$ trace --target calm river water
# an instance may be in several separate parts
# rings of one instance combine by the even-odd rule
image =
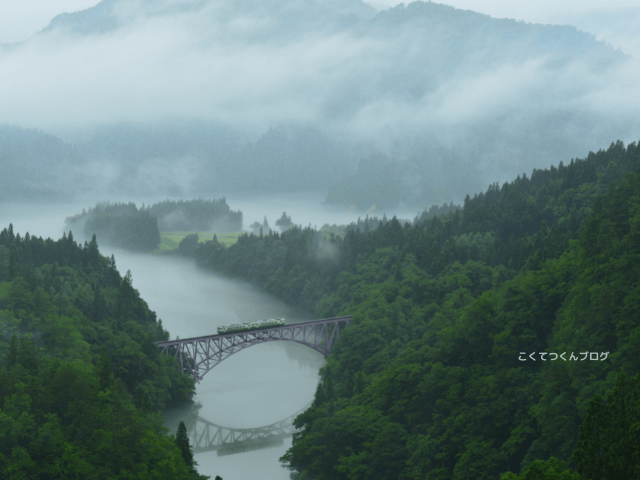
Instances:
[[[285,419],[308,405],[312,399],[318,382],[318,370],[324,363],[324,357],[310,348],[290,342],[275,342],[251,347],[232,356],[208,373],[197,386],[193,406],[166,412],[165,421],[174,433],[181,418],[202,432],[208,423],[227,428],[221,432],[228,436],[230,429],[246,429],[263,427]],[[101,246],[101,253],[108,255],[115,254],[116,264],[122,276],[131,269],[134,286],[161,320],[173,339],[213,334],[220,325],[284,316],[288,320],[311,320],[307,313],[296,310],[246,284],[232,281],[198,270],[192,263],[179,259],[154,255],[136,255],[122,251],[115,251]],[[199,471],[214,478],[218,474],[225,480],[287,480],[290,472],[282,468],[278,460],[291,445],[291,437],[270,442],[270,448],[211,449],[195,454]],[[267,216],[272,226],[285,209],[297,224],[320,226],[325,223],[348,223],[357,219],[358,213],[322,206],[320,196],[296,195],[240,198],[228,197],[230,208],[243,210],[245,226]],[[4,228],[12,221],[16,232],[58,239],[62,234],[65,217],[78,213],[96,203],[90,202],[84,205],[40,205],[0,204],[0,228]],[[414,218],[412,212],[394,212],[401,218]],[[125,198],[113,198],[112,201],[130,201]],[[216,427],[210,427],[209,433],[214,434]],[[80,240],[79,232],[75,232],[76,240]]]
[[[318,381],[318,370],[324,363],[324,356],[304,346],[288,342],[275,342],[253,346],[230,357],[208,373],[197,386],[194,401],[198,407],[197,415],[201,420],[195,427],[200,433],[207,425],[202,421],[228,428],[221,432],[228,436],[230,429],[246,429],[267,426],[286,418],[303,408],[312,400]],[[186,338],[216,333],[217,326],[244,321],[280,317],[303,320],[312,318],[246,285],[198,271],[193,264],[177,259],[154,256],[138,256],[116,251],[116,263],[121,273],[131,269],[134,286],[162,320],[172,337]],[[252,449],[236,445],[241,451],[224,455],[226,448],[196,453],[195,458],[200,472],[211,476],[220,475],[224,480],[241,479],[289,479],[289,471],[282,468],[278,460],[291,445],[291,437],[267,442],[273,444],[268,448]],[[180,419],[189,425],[195,416],[193,406],[167,412],[165,416],[166,424],[175,432]],[[216,427],[209,427],[210,434],[216,434]]]

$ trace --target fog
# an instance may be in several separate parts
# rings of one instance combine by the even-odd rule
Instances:
[[[291,415],[305,406],[312,400],[318,380],[318,370],[325,361],[321,354],[301,345],[278,342],[257,345],[232,356],[208,373],[196,388],[195,403],[202,405],[197,414],[207,421],[229,428],[256,428],[271,424]],[[200,271],[192,264],[179,259],[139,256],[120,251],[114,251],[117,267],[122,272],[131,271],[134,286],[157,314],[172,337],[184,338],[214,334],[218,326],[273,317],[285,317],[287,321],[312,319],[307,313],[293,309],[246,284],[231,281]],[[276,461],[292,443],[289,438],[284,443],[269,449],[219,457],[215,451],[199,453],[195,456],[200,473],[227,478],[247,478],[288,479],[288,474]],[[179,419],[189,419],[190,407],[167,412],[168,424],[176,429]]]
[[[17,233],[60,238],[66,218],[103,201],[149,203],[170,199],[225,196],[230,209],[243,211],[245,229],[266,217],[272,229],[284,211],[298,225],[348,224],[367,213],[410,219],[432,203],[459,201],[492,183],[512,180],[517,174],[582,157],[619,139],[627,143],[640,138],[640,35],[640,8],[620,0],[604,10],[596,3],[487,1],[451,0],[446,4],[483,13],[478,15],[432,3],[400,4],[394,0],[278,0],[267,3],[254,0],[105,0],[101,2],[70,0],[65,9],[78,12],[59,15],[52,3],[30,20],[41,32],[26,36],[18,23],[0,39],[0,77],[0,229],[12,222]],[[253,428],[279,421],[305,406],[312,399],[323,357],[310,349],[286,343],[257,345],[228,359],[206,375],[197,388],[196,405],[166,413],[169,426],[197,414],[202,420],[230,428]],[[137,255],[100,246],[102,254],[114,254],[119,272],[132,272],[133,284],[175,339],[210,334],[220,325],[272,317],[300,320],[312,318],[246,285],[203,272],[185,260],[154,255]],[[201,473],[228,478],[288,479],[277,460],[290,445],[290,439],[269,449],[222,457],[213,452],[196,454]],[[393,182],[388,170],[380,169],[380,183],[367,183],[375,162],[362,161],[374,157],[397,167],[397,188],[412,195],[384,208],[375,196],[364,201],[351,194],[361,188],[384,192]],[[334,206],[323,203],[332,192],[339,200]],[[524,22],[553,23],[556,27],[531,25]]]
[[[519,174],[586,155],[619,139],[627,143],[639,139],[640,123],[635,113],[640,106],[639,65],[636,58],[639,11],[620,1],[603,14],[594,4],[572,14],[568,6],[523,8],[510,2],[480,2],[477,10],[495,16],[553,23],[572,23],[577,27],[544,26],[494,18],[433,3],[416,2],[379,11],[360,0],[279,0],[274,2],[205,0],[147,2],[142,0],[105,0],[87,10],[56,16],[45,29],[25,41],[0,48],[0,123],[40,129],[65,139],[82,159],[59,163],[55,176],[59,196],[73,185],[92,192],[179,195],[245,192],[328,191],[336,182],[355,174],[360,157],[381,153],[391,161],[411,161],[420,165],[419,184],[430,191],[413,195],[422,202],[440,203],[485,189],[489,183],[506,181]],[[26,172],[17,172],[13,184],[25,183]],[[459,1],[450,5],[471,9],[471,3]],[[404,202],[418,207],[416,199]]]
[[[312,319],[308,312],[292,308],[244,283],[223,278],[198,270],[193,263],[180,259],[155,255],[138,255],[100,245],[101,254],[114,256],[118,270],[123,275],[130,269],[134,287],[162,321],[173,339],[215,334],[217,326],[283,316],[288,322]],[[280,421],[303,408],[312,400],[318,381],[318,370],[324,363],[324,356],[304,346],[288,342],[277,342],[257,345],[230,357],[206,375],[196,388],[195,404],[202,419],[229,428],[258,428]],[[291,446],[291,439],[287,438],[269,448],[221,456],[215,451],[196,453],[199,473],[226,478],[243,478],[288,479],[288,472],[281,467],[277,459]],[[63,230],[63,222],[69,211],[76,211],[79,205],[32,206],[14,204],[9,207],[0,205],[0,222],[13,222],[15,233],[58,238]],[[188,421],[193,407],[187,406],[167,412],[165,421],[175,430],[180,419]]]
[[[250,225],[256,221],[262,224],[265,217],[273,231],[279,231],[275,223],[285,211],[295,225],[319,229],[326,225],[347,225],[364,217],[357,211],[322,204],[323,192],[310,193],[248,196],[234,195],[225,197],[231,210],[240,210],[243,214],[243,231],[251,232]],[[23,235],[27,233],[45,238],[57,239],[70,230],[65,224],[65,219],[92,207],[98,202],[136,202],[138,206],[167,200],[167,196],[151,196],[142,198],[123,196],[86,198],[84,203],[71,202],[51,203],[52,204],[10,202],[0,203],[0,224],[4,229],[11,222],[15,231]],[[399,219],[412,221],[421,212],[408,209],[390,209],[385,213],[389,219],[395,216]],[[72,231],[77,242],[91,239],[84,239],[82,231]],[[370,215],[378,215],[373,210]],[[181,198],[169,198],[177,201]]]
[[[500,64],[483,65],[488,52],[479,51],[452,74],[446,70],[457,63],[446,51],[433,50],[426,54],[416,41],[439,46],[445,33],[436,30],[427,33],[410,23],[402,30],[378,31],[367,21],[376,11],[355,0],[338,9],[333,2],[300,2],[285,0],[270,3],[268,9],[262,2],[185,1],[146,2],[105,1],[87,11],[57,17],[46,30],[0,58],[6,75],[0,78],[0,121],[57,132],[72,128],[123,121],[152,121],[167,117],[202,118],[234,126],[253,138],[273,126],[285,123],[312,123],[361,141],[402,139],[398,131],[439,131],[438,125],[447,130],[503,115],[511,109],[566,108],[568,100],[572,107],[612,116],[618,104],[631,102],[630,109],[638,106],[638,87],[615,79],[636,72],[637,65],[620,65],[613,75],[591,70],[586,77],[582,60],[570,61],[560,72],[544,64],[549,52],[521,50],[523,59],[508,58]],[[605,111],[597,99],[605,93],[614,103]],[[427,67],[413,61],[428,61],[437,68]],[[585,94],[573,95],[577,85]],[[359,17],[340,16],[352,12]]]

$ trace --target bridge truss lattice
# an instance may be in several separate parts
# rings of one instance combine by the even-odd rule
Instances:
[[[227,358],[244,349],[257,344],[276,341],[291,341],[305,345],[325,355],[329,355],[332,348],[339,339],[341,330],[349,326],[352,316],[345,316],[295,323],[271,328],[242,332],[157,342],[163,354],[172,355],[178,358],[183,372],[193,377],[196,383],[200,381],[204,375]]]

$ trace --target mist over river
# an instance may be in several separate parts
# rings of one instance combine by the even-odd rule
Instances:
[[[400,219],[412,220],[421,213],[418,209],[403,208],[380,210],[372,208],[367,212],[359,211],[341,206],[323,204],[325,194],[321,192],[288,193],[265,195],[226,195],[222,192],[208,195],[201,198],[212,199],[219,199],[224,196],[231,210],[243,212],[243,231],[250,232],[250,225],[256,221],[262,223],[266,217],[271,228],[278,232],[275,222],[286,212],[294,224],[306,227],[310,225],[314,228],[320,229],[324,224],[335,225],[342,225],[357,221],[359,217],[364,219],[366,215],[381,217],[385,215],[390,219],[395,215]],[[93,208],[98,202],[124,203],[135,202],[139,208],[143,203],[148,205],[169,199],[174,201],[194,199],[197,195],[174,196],[168,195],[163,196],[151,195],[142,197],[121,194],[113,195],[89,197],[69,203],[22,203],[0,202],[0,225],[4,228],[13,222],[14,230],[23,236],[26,232],[34,235],[56,239],[60,238],[65,230],[65,218],[81,213],[83,209]],[[81,232],[74,231],[74,235],[79,241]],[[461,204],[461,198],[456,201]],[[101,251],[106,252],[102,246]]]
[[[193,419],[195,408],[200,419],[223,427],[241,429],[262,427],[283,420],[307,406],[312,399],[318,382],[318,371],[325,359],[320,353],[301,345],[290,342],[274,342],[254,346],[233,355],[207,374],[197,386],[194,405],[166,412],[165,421],[175,434],[179,420]],[[121,274],[131,271],[134,287],[162,321],[173,339],[213,334],[220,325],[284,316],[289,321],[311,319],[308,313],[296,310],[248,285],[198,270],[191,262],[182,259],[149,254],[135,254],[100,246],[101,254],[115,256],[117,267]],[[289,436],[269,447],[224,455],[215,450],[195,454],[201,474],[220,475],[224,480],[289,479],[289,472],[282,468],[278,460],[292,444]],[[91,205],[19,205],[1,204],[0,219],[4,228],[13,222],[14,232],[58,239],[62,235],[65,218]],[[268,203],[263,200],[263,210],[255,207],[255,215],[270,215],[283,210],[302,216],[299,202],[294,210],[281,205],[277,198]],[[328,220],[328,212],[318,205],[319,221],[313,222],[314,215],[310,212],[300,222],[319,224]],[[249,201],[240,207],[229,201],[231,208],[247,208]],[[344,214],[337,222],[348,220]],[[272,226],[276,218],[269,216]],[[73,237],[81,240],[78,231]]]
[[[208,373],[196,388],[195,405],[202,405],[197,414],[202,419],[223,427],[243,429],[262,427],[280,421],[304,407],[312,400],[318,381],[318,370],[324,362],[323,355],[304,346],[288,342],[276,342],[253,346],[230,357]],[[116,263],[121,273],[131,269],[134,286],[162,320],[172,337],[184,338],[215,333],[217,326],[245,321],[277,317],[300,320],[312,318],[303,312],[297,311],[245,284],[231,281],[200,271],[192,264],[182,260],[152,255],[136,255],[120,251],[115,251]],[[214,450],[194,455],[200,472],[211,476],[220,475],[224,479],[289,479],[288,472],[281,467],[277,459],[290,447],[291,439],[285,438],[283,443],[271,448],[243,452],[230,455],[220,455]],[[192,406],[167,412],[165,418],[168,425],[175,433],[179,420],[187,421],[192,414]]]

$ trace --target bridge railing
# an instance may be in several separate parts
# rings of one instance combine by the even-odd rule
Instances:
[[[317,325],[321,325],[325,323],[337,321],[342,321],[346,322],[345,328],[349,326],[352,316],[343,316],[338,317],[299,322],[289,323],[281,326],[237,332],[225,334],[217,334],[195,337],[191,337],[183,339],[178,339],[165,341],[155,342],[159,347],[162,347],[176,345],[187,342],[202,341],[213,339],[235,337],[242,334],[252,334],[268,331],[276,331],[293,327],[301,327]]]

